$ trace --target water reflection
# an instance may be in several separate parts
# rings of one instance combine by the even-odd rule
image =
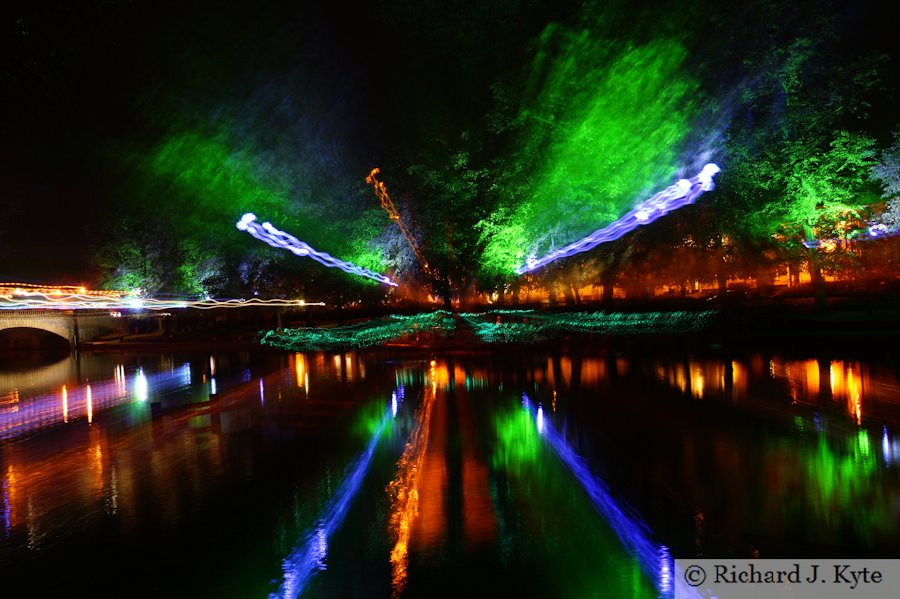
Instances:
[[[123,364],[114,366],[112,377],[70,387],[64,383],[57,392],[51,392],[29,397],[21,397],[16,389],[9,390],[1,401],[3,408],[0,412],[0,441],[18,439],[45,430],[85,419],[89,425],[93,422],[95,412],[104,411],[135,401],[145,403],[152,387],[153,393],[161,393],[189,385],[191,380],[190,367],[187,363],[170,371],[153,375],[149,380],[141,368],[134,373],[134,381],[129,389]],[[215,394],[214,385],[210,392]]]
[[[307,587],[315,573],[327,569],[328,542],[341,526],[349,508],[361,485],[371,465],[375,449],[384,431],[396,414],[397,390],[392,395],[393,405],[387,408],[364,450],[348,465],[344,479],[317,519],[315,527],[305,533],[303,542],[296,547],[283,561],[284,576],[277,592],[270,594],[272,598],[281,597],[293,599],[299,596]],[[298,370],[298,380],[303,380]]]
[[[422,403],[416,412],[415,425],[406,443],[405,449],[397,465],[397,474],[388,487],[391,503],[391,512],[388,528],[393,544],[390,552],[392,597],[401,594],[406,586],[409,548],[414,520],[419,513],[419,495],[426,453],[428,449],[431,426],[431,415],[435,402],[438,384],[436,362],[431,361],[429,373],[430,384],[426,386]],[[446,471],[438,455],[437,465],[433,459],[428,469],[429,490],[437,489],[424,504],[428,509],[422,520],[429,523],[429,534],[434,536],[442,521],[439,514],[443,511],[443,488],[446,483]]]
[[[660,555],[668,555],[668,548],[653,541],[648,527],[633,511],[611,495],[607,484],[590,470],[583,458],[576,453],[551,423],[545,421],[542,408],[539,404],[536,410],[527,395],[523,393],[523,406],[528,413],[534,417],[536,429],[566,466],[587,494],[592,504],[605,519],[629,553],[635,557],[643,572],[654,584],[661,594],[668,596],[672,590],[669,561],[660,559]]]
[[[123,572],[157,561],[133,559],[135,547],[152,556],[173,556],[166,567],[149,567],[159,595],[316,596],[490,596],[627,597],[666,596],[681,579],[668,555],[799,556],[828,553],[893,555],[897,549],[900,490],[897,372],[882,363],[844,359],[793,359],[769,353],[678,355],[570,348],[510,355],[474,354],[284,353],[259,360],[219,352],[192,357],[84,358],[80,368],[59,368],[65,378],[1,390],[0,419],[11,436],[0,443],[0,575],[36,583],[51,558],[64,566],[65,581],[92,564],[133,560]],[[97,535],[111,535],[98,550]],[[18,572],[33,563],[30,578]]]

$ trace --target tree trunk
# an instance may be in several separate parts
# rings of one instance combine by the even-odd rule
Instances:
[[[614,300],[614,291],[615,273],[611,268],[607,268],[602,271],[600,279],[603,289],[602,293],[601,304],[605,306]]]
[[[576,304],[571,285],[565,284],[559,285],[561,286],[563,293],[566,306],[573,306]]]
[[[821,271],[821,267],[815,249],[811,247],[808,251],[808,261],[814,299],[815,309],[821,313],[827,310],[827,302],[825,281]]]
[[[799,277],[800,273],[798,264],[792,260],[788,266],[789,273],[788,286],[793,288],[799,284]]]

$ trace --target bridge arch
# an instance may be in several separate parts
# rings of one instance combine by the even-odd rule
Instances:
[[[103,314],[69,314],[50,311],[6,311],[0,313],[0,334],[11,329],[35,329],[45,331],[61,337],[67,341],[71,347],[76,347],[80,342],[92,340],[102,335],[123,329],[123,323],[121,318],[114,318],[107,313]]]
[[[5,317],[0,317],[0,333],[16,329],[36,329],[54,334],[64,339],[74,346],[76,340],[73,322],[69,319],[59,318],[45,318],[47,319],[24,317],[13,318]]]

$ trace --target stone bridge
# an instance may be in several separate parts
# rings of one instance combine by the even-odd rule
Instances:
[[[7,329],[37,329],[49,332],[66,339],[72,347],[77,347],[79,343],[93,340],[104,335],[114,333],[127,333],[127,319],[111,316],[109,311],[90,311],[86,310],[72,311],[46,310],[0,310],[0,336]]]

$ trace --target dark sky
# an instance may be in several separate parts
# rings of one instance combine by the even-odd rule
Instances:
[[[110,148],[120,145],[152,145],[176,119],[212,118],[221,107],[252,103],[271,86],[291,87],[285,95],[317,95],[318,102],[355,115],[354,144],[372,154],[368,163],[397,148],[411,148],[423,128],[436,136],[463,128],[467,115],[484,109],[491,98],[486,84],[501,68],[520,60],[526,42],[550,20],[566,13],[565,2],[549,8],[538,2],[373,2],[360,9],[350,4],[255,0],[251,2],[171,2],[163,1],[43,2],[7,4],[3,10],[2,115],[0,119],[0,187],[3,193],[0,226],[0,278],[82,277],[86,266],[84,252],[100,239],[126,183],[109,159]]]
[[[353,4],[300,2],[108,1],[4,3],[0,124],[0,279],[45,280],[50,277],[77,283],[90,273],[85,256],[112,223],[129,175],[110,162],[109,149],[125,145],[152,146],[175,120],[213,116],[224,105],[250,104],[271,85],[288,86],[296,97],[308,93],[354,117],[344,130],[359,150],[361,164],[379,164],[392,153],[409,155],[424,138],[454,135],[491,105],[489,83],[524,66],[529,42],[548,22],[570,19],[576,12],[577,2],[424,0],[404,2],[373,2],[360,9]],[[888,47],[891,22],[886,9],[875,10],[867,3],[849,3],[844,7],[848,44]],[[888,73],[896,81],[896,65]]]

